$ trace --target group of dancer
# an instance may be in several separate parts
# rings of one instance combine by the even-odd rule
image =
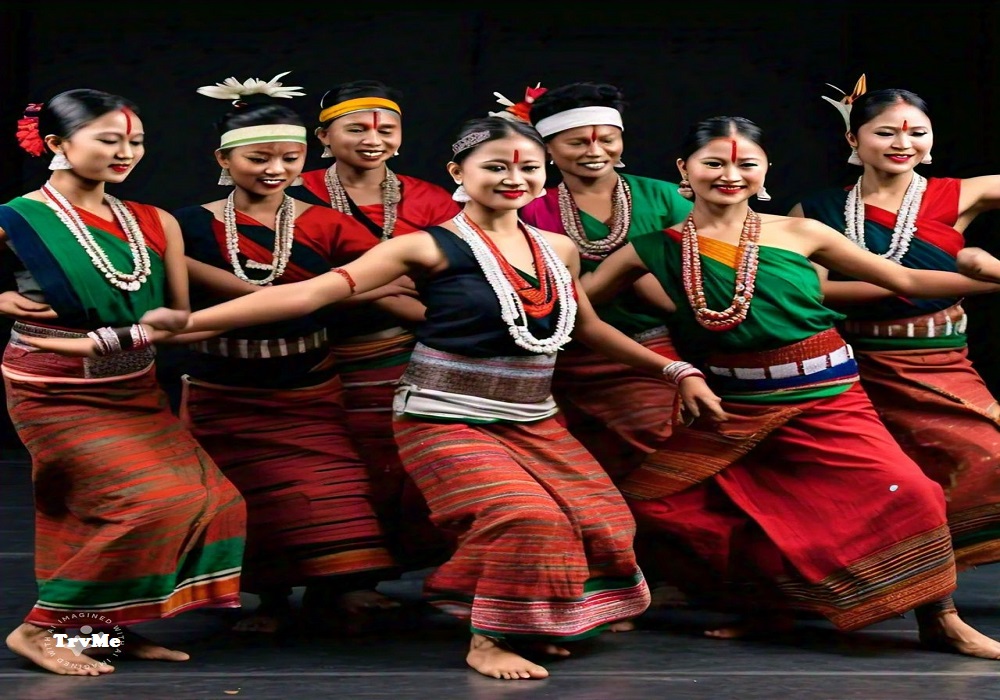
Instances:
[[[846,117],[852,161],[864,169],[856,184],[808,196],[787,217],[756,213],[769,165],[760,127],[742,117],[713,117],[694,124],[677,153],[678,183],[621,173],[625,101],[616,86],[583,82],[528,90],[524,101],[462,125],[447,165],[455,193],[388,168],[402,141],[402,100],[397,90],[375,81],[348,82],[324,93],[314,133],[333,165],[302,173],[310,140],[306,123],[284,100],[303,94],[277,80],[226,81],[198,91],[231,103],[218,123],[220,184],[231,188],[226,198],[174,211],[116,199],[104,189],[125,179],[144,154],[139,108],[124,98],[92,90],[65,91],[26,113],[18,133],[25,150],[52,159],[46,184],[0,207],[4,253],[13,257],[17,288],[0,293],[0,310],[15,320],[2,365],[10,414],[34,464],[38,601],[6,644],[49,672],[99,676],[115,668],[46,643],[74,615],[101,615],[126,631],[124,653],[168,661],[188,658],[131,632],[128,626],[202,607],[239,607],[240,591],[258,594],[261,606],[235,624],[239,632],[277,633],[292,618],[291,589],[303,585],[309,617],[356,630],[400,607],[375,587],[410,570],[431,569],[422,584],[425,601],[470,623],[469,667],[502,679],[546,677],[545,657],[568,657],[573,643],[608,630],[627,631],[649,607],[651,582],[742,618],[708,635],[729,638],[787,628],[799,613],[821,616],[851,631],[914,610],[922,642],[933,648],[998,660],[1000,644],[961,621],[951,597],[960,568],[1000,561],[1000,409],[967,358],[963,296],[1000,291],[1000,260],[964,244],[962,232],[978,213],[1000,206],[1000,177],[924,179],[914,168],[929,160],[933,137],[927,105],[908,90],[860,90],[836,103]],[[156,344],[188,346],[179,416],[155,379]],[[548,161],[558,169],[559,185],[545,190]]]

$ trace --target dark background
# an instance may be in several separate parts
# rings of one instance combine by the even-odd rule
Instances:
[[[827,82],[849,91],[860,74],[867,73],[869,88],[900,87],[916,91],[930,103],[935,135],[934,164],[920,168],[928,176],[968,177],[1000,172],[1000,3],[808,2],[643,3],[649,10],[633,9],[633,3],[580,3],[558,10],[541,3],[494,3],[490,10],[393,9],[386,3],[366,3],[344,10],[329,2],[254,6],[247,4],[37,3],[23,9],[0,9],[0,133],[0,202],[39,186],[47,173],[41,160],[28,157],[16,145],[13,132],[24,106],[69,88],[90,87],[124,95],[139,103],[147,136],[145,161],[114,194],[172,208],[221,197],[213,151],[218,142],[213,125],[228,104],[195,94],[195,89],[230,77],[267,79],[286,70],[285,85],[302,85],[308,96],[287,101],[313,124],[322,92],[338,82],[363,78],[380,79],[403,90],[404,142],[392,169],[452,187],[444,168],[454,133],[464,119],[498,109],[493,91],[519,101],[527,84],[552,86],[584,79],[617,84],[628,97],[624,157],[628,172],[676,181],[676,147],[690,122],[725,113],[751,118],[765,130],[771,167],[767,184],[774,199],[760,210],[783,214],[804,194],[819,187],[852,182],[859,172],[848,164],[841,117],[820,95],[837,96]],[[992,359],[1000,349],[1000,299],[969,299],[971,353],[994,393],[1000,393],[1000,368]],[[993,241],[1000,219],[996,211],[980,217],[967,234],[970,242],[1000,253]],[[18,444],[8,427],[0,425],[0,448]],[[312,146],[308,167],[321,167],[320,145]]]

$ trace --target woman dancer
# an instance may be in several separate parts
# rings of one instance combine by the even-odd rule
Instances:
[[[189,310],[183,245],[176,221],[164,211],[138,202],[123,202],[105,192],[106,185],[124,182],[144,154],[143,123],[134,104],[122,97],[86,88],[59,93],[42,106],[36,104],[20,123],[19,141],[33,155],[50,155],[50,178],[41,188],[0,206],[0,234],[5,254],[14,257],[18,289],[11,315],[16,321],[2,363],[9,412],[21,439],[31,455],[36,512],[35,569],[40,595],[32,610],[6,640],[8,648],[51,673],[95,676],[115,670],[113,665],[74,653],[59,636],[69,628],[89,628],[118,639],[122,653],[148,659],[187,660],[188,654],[159,646],[122,627],[202,607],[237,608],[246,511],[241,497],[174,414],[156,381],[149,339],[138,322],[148,310],[167,304],[182,325]],[[29,343],[31,338],[94,338],[104,356],[80,360],[38,350]]]
[[[338,324],[330,328],[334,360],[344,388],[344,398],[352,436],[370,469],[375,507],[393,552],[405,568],[426,566],[447,553],[448,545],[426,519],[426,507],[402,468],[393,438],[391,405],[393,392],[404,370],[415,342],[412,332],[413,325],[423,319],[424,305],[411,293],[388,295],[338,311]],[[323,157],[336,159],[328,168],[303,172],[301,185],[290,188],[289,195],[308,203],[332,207],[364,225],[356,243],[366,250],[382,241],[447,221],[457,214],[460,208],[444,188],[413,176],[394,173],[387,164],[398,152],[402,142],[402,100],[399,91],[375,80],[358,80],[337,85],[326,92],[320,104],[319,125],[315,134],[324,146]]]
[[[820,267],[825,303],[847,315],[839,327],[856,352],[861,382],[887,427],[909,456],[945,490],[949,524],[958,564],[961,568],[1000,561],[1000,407],[967,357],[966,316],[959,298],[915,299]],[[863,93],[860,88],[838,105],[847,120],[847,140],[852,149],[850,160],[864,169],[852,188],[829,188],[806,197],[790,214],[814,218],[841,232],[857,245],[910,269],[956,270],[956,255],[964,244],[963,232],[980,213],[1000,207],[1000,175],[964,179],[923,177],[914,168],[930,162],[934,137],[926,103],[911,91],[886,89]]]
[[[688,427],[676,426],[670,441],[620,484],[642,529],[665,536],[714,573],[686,583],[737,582],[753,626],[767,627],[793,607],[820,613],[844,630],[857,629],[916,608],[922,641],[929,645],[978,657],[1000,658],[1000,645],[961,621],[950,598],[957,571],[940,488],[907,457],[880,421],[859,383],[853,355],[833,326],[841,316],[825,306],[811,261],[909,296],[954,296],[1000,289],[951,272],[907,269],[863,250],[821,223],[807,219],[758,215],[747,202],[764,184],[768,161],[760,142],[760,129],[743,118],[717,117],[697,124],[688,136],[677,166],[694,191],[695,207],[683,226],[638,239],[608,258],[592,277],[591,291],[601,299],[640,275],[652,271],[680,308],[673,318],[680,354],[703,366],[730,419],[721,425],[701,420]],[[746,633],[747,628],[717,630],[717,637]]]
[[[624,94],[613,85],[581,82],[531,94],[530,119],[545,140],[549,156],[562,175],[562,183],[528,205],[520,212],[524,221],[539,228],[566,234],[577,246],[582,259],[583,281],[608,255],[639,235],[660,231],[683,220],[693,205],[678,193],[678,184],[617,172],[622,167]],[[587,446],[614,480],[626,475],[671,434],[670,413],[674,397],[662,378],[648,376],[624,364],[612,361],[576,342],[559,355],[552,389],[571,433]],[[666,358],[676,357],[662,317],[674,307],[651,275],[639,283],[647,288],[632,289],[595,308],[602,319]]]
[[[274,632],[291,620],[288,599],[293,586],[306,586],[305,606],[357,628],[366,610],[397,605],[372,590],[394,567],[373,511],[365,466],[352,443],[343,406],[339,381],[330,363],[326,326],[336,324],[332,315],[304,314],[281,323],[250,325],[196,343],[183,383],[182,414],[194,434],[248,501],[247,545],[243,571],[243,590],[261,595],[258,611],[236,624],[236,631]],[[227,198],[175,211],[184,236],[191,279],[201,289],[200,306],[258,291],[265,285],[281,285],[313,277],[362,254],[365,233],[355,220],[328,208],[309,205],[287,196],[286,189],[300,173],[305,159],[306,129],[299,115],[276,99],[302,94],[278,82],[254,81],[250,87],[233,88],[223,84],[198,89],[203,94],[236,102],[217,124],[221,141],[215,155],[224,173],[219,182],[233,185]]]

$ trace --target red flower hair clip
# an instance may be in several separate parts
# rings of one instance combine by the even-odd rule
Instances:
[[[531,106],[536,99],[548,90],[539,83],[534,87],[527,87],[524,100],[516,104],[498,92],[494,92],[498,103],[506,106],[505,110],[498,112],[489,112],[489,116],[494,117],[498,117],[512,121],[519,121],[525,123],[530,124],[529,114]]]
[[[40,156],[45,150],[44,140],[40,137],[38,126],[38,114],[44,105],[36,103],[31,103],[25,108],[23,117],[18,120],[18,126],[16,137],[21,148],[30,154],[36,157]]]

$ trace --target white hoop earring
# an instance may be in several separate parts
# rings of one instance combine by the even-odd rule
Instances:
[[[329,145],[324,145],[324,148],[320,156],[322,158],[333,158],[334,156],[331,150]]]
[[[858,153],[857,148],[852,148],[852,151],[847,161],[849,164],[861,166],[863,165]]]
[[[221,186],[231,186],[235,184],[227,168],[222,168],[217,184]]]
[[[457,202],[466,202],[471,201],[471,198],[461,183],[459,183],[457,188],[452,195],[452,199]]]

